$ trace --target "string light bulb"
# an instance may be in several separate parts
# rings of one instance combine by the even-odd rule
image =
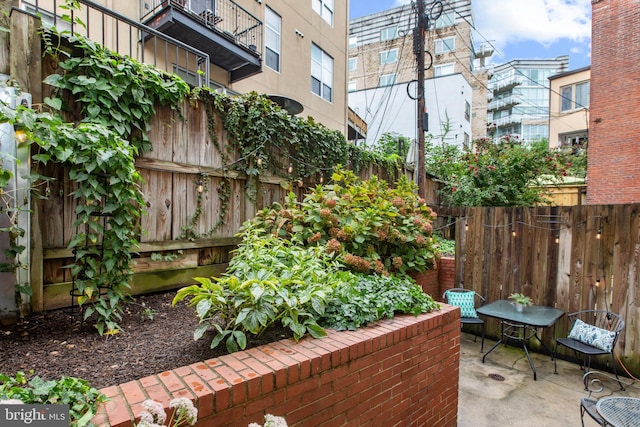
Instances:
[[[602,229],[600,227],[600,230],[599,228],[596,236],[596,239],[600,240],[601,238],[602,233]]]
[[[321,174],[319,180],[320,184],[323,184],[324,182],[324,178],[323,174]]]
[[[263,158],[259,157],[257,159],[257,166],[261,166],[262,164],[262,159]]]
[[[15,133],[16,139],[17,139],[19,143],[25,143],[27,140],[27,135],[24,130],[16,130]]]
[[[600,279],[598,278],[597,277],[595,286],[598,287],[600,286]]]
[[[203,184],[203,180],[201,179],[200,178],[197,182],[197,191],[198,193],[202,193],[204,189]]]
[[[559,243],[559,239],[560,241],[559,236],[560,235],[556,235],[555,239],[555,243]]]
[[[293,171],[293,167],[292,163],[290,163],[288,168],[288,172],[290,175]]]
[[[466,222],[465,224],[465,232],[467,232],[469,228],[468,224]]]
[[[515,229],[512,228],[512,236],[515,237],[516,236],[516,232]]]

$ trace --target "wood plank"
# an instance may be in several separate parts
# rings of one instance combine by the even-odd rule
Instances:
[[[165,172],[155,172],[156,186],[155,190],[156,194],[155,201],[156,205],[153,214],[156,218],[155,223],[154,241],[164,241],[172,239],[172,221],[173,187],[173,174]]]
[[[178,112],[173,112],[174,118],[172,130],[173,144],[173,151],[171,160],[175,162],[187,164],[188,152],[188,138],[187,140],[188,129],[190,125],[187,119],[180,118]],[[180,106],[184,115],[188,113],[192,108],[186,99]]]
[[[198,253],[190,253],[188,254],[176,255],[176,258],[172,260],[154,260],[150,257],[134,258],[132,268],[134,273],[153,272],[169,270],[177,270],[185,268],[193,268],[198,266]]]
[[[137,249],[138,253],[167,251],[174,250],[185,250],[209,247],[228,247],[236,246],[240,241],[239,237],[225,237],[201,239],[193,241],[179,240],[159,242],[152,242],[140,243]],[[73,257],[72,251],[66,248],[45,248],[43,251],[43,257],[45,260],[67,258]]]
[[[172,207],[171,217],[172,221],[171,228],[171,239],[175,240],[180,238],[183,227],[189,225],[190,215],[187,209],[187,190],[188,182],[192,177],[186,174],[178,173],[174,173],[172,176]]]
[[[156,222],[157,218],[156,211],[156,197],[157,183],[155,177],[158,172],[146,170],[142,170],[139,172],[143,181],[141,188],[145,204],[144,209],[145,213],[140,216],[140,225],[142,232],[140,238],[140,242],[157,241],[156,234]]]
[[[192,278],[197,277],[218,277],[226,271],[227,264],[218,264],[216,265],[204,266],[179,270],[172,270],[135,274],[130,291],[132,295],[139,295],[147,293],[172,290],[198,283]],[[67,282],[45,287],[44,292],[45,310],[49,310],[67,307],[71,306],[71,299],[69,295],[71,288],[71,283]]]

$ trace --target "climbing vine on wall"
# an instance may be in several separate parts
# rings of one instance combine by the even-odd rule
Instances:
[[[155,105],[177,105],[189,92],[189,87],[182,79],[113,52],[82,37],[75,36],[67,39],[67,43],[46,43],[46,50],[52,57],[62,59],[58,64],[61,72],[47,77],[44,82],[56,88],[55,95],[44,100],[51,109],[51,114],[37,114],[24,108],[16,118],[20,126],[28,130],[30,140],[39,146],[34,159],[44,163],[51,161],[62,164],[69,169],[69,177],[78,186],[73,195],[77,202],[75,227],[78,231],[68,246],[75,253],[75,261],[70,267],[75,280],[77,302],[81,305],[87,302],[95,303],[85,310],[85,318],[95,313],[97,317],[96,326],[100,334],[118,333],[122,301],[127,298],[132,274],[131,257],[137,246],[139,218],[144,201],[140,188],[141,179],[135,167],[134,156],[151,148],[148,138],[149,122],[155,112]],[[83,52],[80,57],[70,55],[62,45],[71,45]],[[71,124],[61,117],[67,112],[75,112],[78,120]],[[106,226],[100,221],[100,217],[108,218]],[[47,42],[59,36],[45,38]],[[96,246],[101,242],[102,248]]]

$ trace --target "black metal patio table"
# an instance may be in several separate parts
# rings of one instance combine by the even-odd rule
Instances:
[[[496,318],[501,321],[501,336],[497,343],[483,355],[482,362],[484,363],[487,356],[503,342],[506,344],[509,339],[520,342],[526,354],[528,361],[533,373],[534,380],[537,380],[536,371],[527,347],[527,343],[530,338],[535,337],[551,355],[552,353],[540,338],[537,333],[537,328],[547,328],[553,326],[557,320],[563,316],[565,312],[556,308],[536,305],[525,307],[523,311],[517,311],[515,305],[506,300],[499,300],[477,308],[477,313],[488,317]]]
[[[631,397],[603,397],[596,402],[596,409],[605,422],[614,427],[636,427],[640,425],[640,399]]]

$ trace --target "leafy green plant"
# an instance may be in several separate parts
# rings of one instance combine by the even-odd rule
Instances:
[[[545,141],[529,144],[524,143],[516,137],[507,136],[495,141],[485,139],[475,140],[473,146],[461,149],[449,146],[444,147],[430,146],[427,158],[427,170],[439,177],[442,183],[439,193],[444,203],[456,206],[529,206],[547,201],[547,184],[567,175],[571,164],[572,156],[560,150],[549,150]]]
[[[13,112],[4,106],[0,112],[0,121],[7,122],[24,130],[28,142],[39,145],[32,158],[45,164],[51,161],[67,166],[70,178],[78,188],[72,193],[77,203],[75,225],[79,231],[67,246],[75,252],[75,263],[69,266],[75,278],[78,304],[96,303],[85,310],[85,318],[97,314],[96,327],[100,334],[119,332],[118,320],[121,316],[121,301],[127,298],[131,274],[131,255],[135,250],[139,230],[136,229],[144,200],[140,191],[140,176],[135,168],[134,156],[150,147],[147,136],[149,118],[155,113],[155,103],[177,105],[189,91],[189,86],[179,78],[110,51],[84,38],[75,36],[67,40],[84,53],[78,57],[71,56],[61,48],[61,44],[46,44],[47,52],[55,57],[61,56],[68,58],[58,64],[64,73],[49,75],[44,81],[58,89],[57,95],[44,101],[55,113],[38,113],[22,106]],[[63,111],[75,111],[80,121],[76,124],[67,122],[57,113]],[[76,105],[64,105],[64,99],[73,99]],[[74,8],[76,2],[68,2],[65,7]],[[101,220],[104,216],[108,218],[106,226]],[[51,41],[53,37],[44,37],[45,41]]]
[[[195,307],[200,323],[194,334],[194,339],[200,339],[210,328],[216,332],[210,347],[215,349],[224,339],[227,349],[231,352],[246,348],[247,334],[259,335],[273,325],[280,325],[291,330],[296,340],[308,333],[315,337],[323,336],[325,332],[315,321],[324,311],[327,296],[331,294],[334,274],[338,267],[321,248],[304,248],[273,236],[265,235],[264,231],[250,225],[242,233],[243,239],[230,263],[227,274],[217,278],[194,278],[199,284],[183,288],[174,296],[173,305],[189,296],[189,304]]]
[[[440,251],[440,253],[444,256],[455,256],[455,240],[450,240],[442,238],[438,236],[436,236],[437,241]]]
[[[97,412],[98,406],[107,401],[107,397],[96,389],[91,387],[87,381],[73,377],[63,377],[58,380],[46,381],[37,376],[30,378],[23,372],[17,372],[14,377],[0,373],[0,400],[7,399],[17,399],[26,404],[69,404],[71,425],[79,427],[88,425]]]
[[[517,304],[525,306],[529,306],[533,304],[533,302],[530,297],[527,296],[522,293],[512,293],[508,298],[516,304]]]
[[[383,318],[393,318],[396,313],[411,313],[415,315],[432,311],[440,307],[432,297],[423,293],[422,289],[411,279],[406,277],[354,274],[351,281],[344,280],[336,287],[331,299],[327,302],[327,307],[320,323],[325,327],[340,330],[355,330],[368,323],[377,321]]]
[[[433,267],[438,248],[432,236],[432,222],[437,216],[416,194],[416,185],[402,176],[392,189],[386,182],[375,177],[365,181],[360,180],[350,171],[338,169],[333,175],[331,185],[317,186],[307,195],[302,203],[298,203],[294,195],[290,195],[284,207],[277,204],[260,212],[253,220],[260,227],[303,246],[320,246],[330,253],[338,254],[338,258],[346,267],[359,272],[385,274],[427,270]]]

